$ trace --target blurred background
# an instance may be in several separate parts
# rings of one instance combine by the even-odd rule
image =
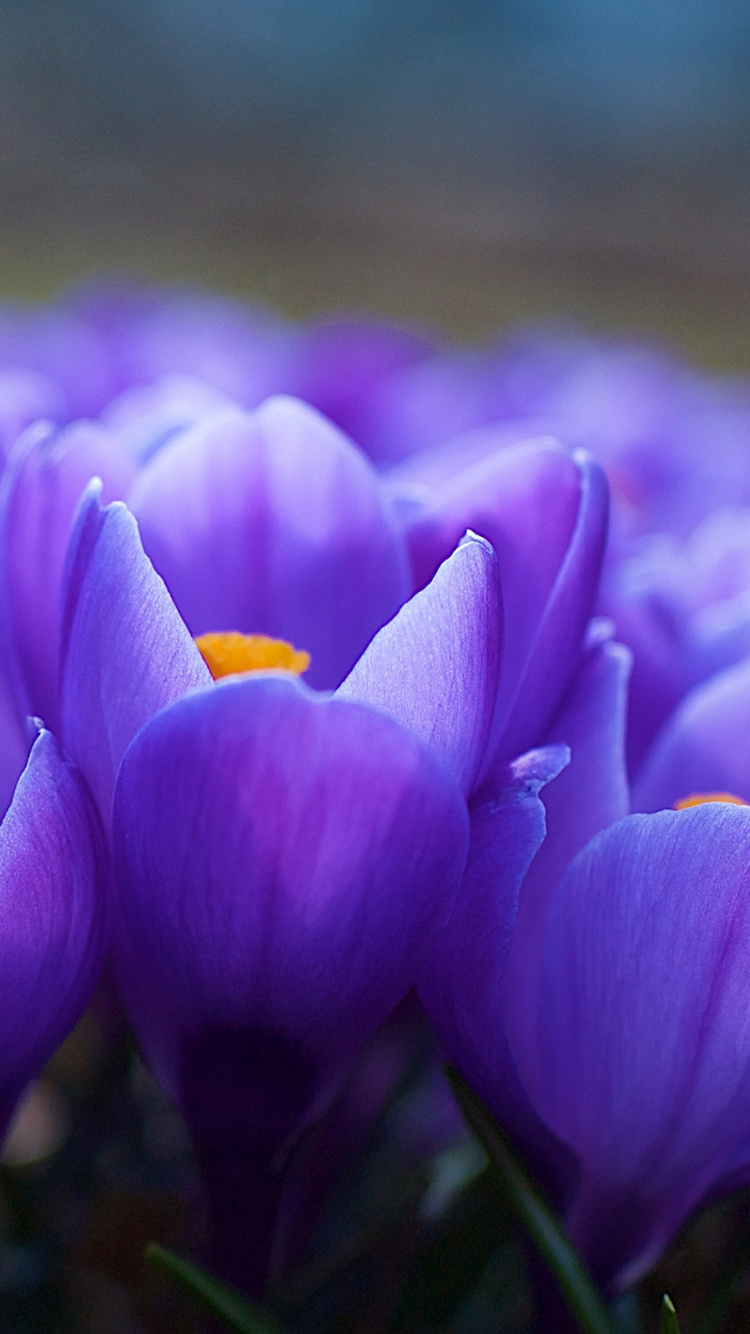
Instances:
[[[750,361],[747,304],[750,287],[748,144],[750,137],[750,9],[736,0],[314,0],[0,0],[0,291],[9,296],[44,297],[88,273],[124,269],[258,297],[293,315],[344,307],[432,322],[463,338],[512,322],[563,311],[600,327],[644,330],[669,337],[706,364],[744,368]]]

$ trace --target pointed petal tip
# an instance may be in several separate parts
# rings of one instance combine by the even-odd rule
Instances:
[[[471,528],[467,528],[459,541],[457,549],[477,545],[484,548],[496,558],[496,554],[492,545],[488,539],[479,534]]]
[[[342,697],[357,698],[390,714],[427,744],[454,776],[465,796],[470,794],[483,761],[496,705],[502,650],[502,596],[498,563],[493,547],[484,537],[465,537],[439,567],[431,582],[402,606],[394,618],[378,632],[339,689]]]
[[[515,782],[525,784],[532,795],[537,795],[542,788],[552,781],[571,763],[571,751],[569,745],[562,743],[557,743],[552,745],[535,748],[518,757],[509,764],[508,769]]]

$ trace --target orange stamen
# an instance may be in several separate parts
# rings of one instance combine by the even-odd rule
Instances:
[[[704,804],[722,802],[735,805],[746,806],[748,802],[728,792],[709,792],[707,793],[693,793],[675,803],[674,810],[683,810]]]
[[[306,671],[310,663],[310,653],[297,649],[286,641],[262,635],[245,635],[235,631],[206,633],[195,640],[197,646],[215,680],[229,675],[253,672],[278,670],[299,674]]]

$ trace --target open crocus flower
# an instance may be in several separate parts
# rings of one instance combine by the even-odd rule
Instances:
[[[544,833],[537,791],[566,762],[566,746],[558,743],[517,762],[502,802],[488,795],[488,777],[505,765],[495,737],[497,712],[507,715],[502,689],[505,644],[500,563],[489,541],[468,536],[427,585],[381,630],[334,696],[314,695],[292,677],[252,673],[215,684],[161,580],[142,551],[134,519],[121,504],[101,510],[93,494],[84,506],[68,561],[62,635],[62,733],[110,824],[114,792],[113,847],[119,887],[118,971],[124,996],[146,1055],[187,1116],[207,1175],[217,1243],[216,1260],[238,1280],[257,1289],[264,1274],[279,1180],[270,1164],[328,1096],[357,1049],[416,979],[424,955],[445,919],[462,876],[461,894],[499,894],[510,934],[522,860],[526,866]],[[203,654],[230,669],[242,665],[234,655],[258,650],[235,635],[210,637]],[[507,867],[487,874],[486,851],[496,835],[508,841]],[[243,1202],[253,1197],[262,1236],[236,1225]],[[278,650],[279,667],[305,665],[287,644]],[[538,694],[536,713],[555,713],[535,677]],[[244,1238],[247,1248],[234,1255],[230,1239]],[[550,692],[565,690],[548,670]]]
[[[5,1134],[11,1114],[28,1080],[38,1072],[76,1022],[93,994],[108,943],[106,878],[107,862],[97,814],[86,788],[49,731],[39,732],[0,828],[0,1138]]]
[[[308,1120],[325,1106],[358,1050],[413,984],[421,955],[446,918],[465,863],[468,832],[466,806],[452,772],[406,729],[377,709],[309,690],[293,673],[259,671],[212,682],[206,664],[141,547],[134,519],[121,504],[102,510],[92,495],[82,512],[68,566],[62,637],[62,723],[66,749],[78,759],[111,829],[117,893],[115,957],[121,991],[147,1059],[186,1116],[206,1178],[216,1266],[240,1285],[258,1292],[267,1273],[284,1154]]]
[[[232,407],[213,411],[197,425],[178,434],[138,471],[107,432],[91,423],[74,426],[59,434],[41,428],[20,442],[4,481],[3,555],[7,627],[28,709],[55,718],[59,649],[59,603],[65,554],[78,498],[90,476],[102,477],[105,499],[126,498],[138,520],[145,544],[194,636],[224,628],[285,638],[305,645],[312,656],[311,684],[324,687],[337,686],[377,628],[395,612],[409,592],[405,546],[373,468],[350,441],[310,408],[295,400],[275,399],[251,414]]]
[[[497,450],[478,467],[466,466],[462,453],[441,483],[383,482],[361,451],[318,414],[297,400],[274,398],[250,414],[233,407],[211,408],[196,424],[178,431],[140,466],[101,425],[81,422],[58,433],[42,426],[30,430],[16,446],[3,480],[0,525],[0,602],[12,693],[20,717],[32,711],[57,727],[59,716],[60,602],[67,545],[79,497],[92,474],[102,478],[104,500],[124,497],[138,520],[143,544],[193,636],[229,631],[270,636],[301,645],[312,656],[307,681],[316,688],[338,687],[375,633],[388,622],[414,589],[427,583],[469,525],[488,538],[498,553],[505,623],[502,671],[491,751],[508,759],[532,743],[554,710],[574,665],[595,594],[606,530],[607,492],[602,472],[589,460],[544,443]]]

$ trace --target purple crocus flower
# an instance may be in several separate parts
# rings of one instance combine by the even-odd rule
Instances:
[[[198,424],[177,434],[139,468],[105,429],[88,422],[58,431],[34,427],[17,446],[3,481],[2,551],[5,634],[15,672],[13,682],[21,713],[37,713],[56,725],[59,666],[59,610],[65,555],[79,496],[92,474],[103,478],[105,499],[126,497],[138,519],[144,542],[194,636],[221,629],[265,634],[303,644],[312,655],[311,684],[322,688],[337,686],[375,631],[390,618],[409,594],[407,551],[391,505],[372,466],[356,447],[318,414],[297,400],[273,399],[251,414],[232,407],[210,411]]]
[[[311,655],[310,684],[321,689],[339,685],[374,634],[391,618],[413,590],[426,584],[469,526],[488,537],[499,554],[505,624],[503,670],[492,750],[508,759],[535,741],[575,666],[581,636],[593,604],[606,531],[607,495],[603,474],[591,461],[546,444],[496,450],[477,467],[466,466],[415,493],[415,481],[383,482],[362,453],[322,417],[297,400],[273,399],[251,413],[212,404],[198,422],[178,431],[154,454],[140,463],[102,426],[84,422],[56,432],[40,426],[29,431],[15,448],[3,481],[0,532],[4,631],[19,716],[32,712],[58,726],[60,600],[67,543],[80,493],[91,475],[101,476],[106,500],[124,496],[138,521],[143,543],[193,636],[230,629],[279,637],[303,646]]]
[[[576,1179],[565,1210],[569,1231],[604,1286],[630,1283],[650,1266],[692,1209],[750,1180],[747,976],[750,925],[747,912],[750,812],[722,802],[683,811],[629,817],[600,834],[575,858],[562,877],[541,927],[538,970],[506,1005],[506,1026],[520,1078],[537,1114],[575,1156]]]
[[[359,1048],[414,983],[419,958],[446,918],[466,859],[469,817],[453,775],[413,735],[379,710],[310,690],[290,675],[259,673],[212,683],[204,661],[141,547],[135,522],[123,505],[100,509],[94,495],[83,508],[68,566],[62,640],[61,717],[66,748],[79,762],[107,820],[113,808],[112,848],[117,884],[115,955],[119,986],[146,1057],[187,1118],[204,1171],[216,1265],[225,1275],[258,1292],[267,1272],[285,1153],[306,1124],[326,1106]]]
[[[750,926],[746,910],[750,819],[746,809],[723,802],[649,816],[628,816],[624,755],[627,654],[595,636],[544,739],[569,743],[572,762],[543,789],[544,812],[538,792],[554,775],[531,755],[507,768],[504,782],[472,809],[472,828],[481,816],[484,839],[473,837],[467,870],[451,917],[422,971],[419,991],[448,1053],[518,1144],[562,1213],[571,1236],[606,1290],[627,1285],[648,1269],[691,1210],[750,1179],[746,981]],[[496,811],[524,784],[526,797],[514,824],[499,822]]]
[[[746,386],[697,376],[673,358],[647,347],[577,336],[532,334],[493,350],[463,360],[455,354],[439,354],[402,373],[381,398],[398,441],[398,421],[419,447],[403,448],[401,460],[388,477],[405,504],[407,487],[414,491],[412,529],[419,536],[418,489],[430,497],[474,473],[478,493],[483,472],[500,450],[512,454],[524,438],[545,432],[571,445],[584,445],[605,468],[612,486],[614,531],[597,608],[614,621],[618,638],[634,652],[628,746],[630,773],[637,779],[657,734],[686,693],[745,656],[748,646],[744,552],[747,540],[746,510],[725,506],[749,499],[750,415]],[[461,426],[443,427],[449,416],[440,397],[446,392],[466,408]],[[458,378],[464,397],[452,388]],[[428,534],[421,534],[418,558]]]
[[[85,504],[68,560],[61,640],[61,713],[63,741],[88,779],[108,825],[114,796],[114,855],[119,887],[118,968],[123,994],[147,1057],[185,1113],[206,1170],[218,1260],[236,1278],[259,1287],[269,1256],[257,1236],[236,1225],[242,1200],[253,1194],[266,1241],[281,1182],[269,1165],[327,1099],[358,1047],[416,979],[420,960],[448,911],[465,863],[469,825],[462,797],[470,799],[472,849],[461,892],[473,894],[485,849],[499,829],[512,847],[520,837],[528,861],[544,832],[536,789],[565,763],[566,748],[558,744],[516,763],[513,782],[499,803],[486,794],[504,757],[509,715],[524,707],[529,728],[553,716],[576,653],[575,628],[589,612],[592,592],[586,553],[599,550],[602,515],[600,480],[588,465],[551,449],[508,455],[509,504],[503,553],[513,613],[512,535],[520,529],[520,500],[532,518],[546,508],[551,554],[538,542],[538,575],[529,551],[525,577],[538,580],[537,616],[520,655],[503,616],[502,564],[488,540],[471,535],[376,637],[332,699],[278,677],[241,678],[214,685],[161,579],[143,553],[134,519],[122,505],[101,511],[94,496]],[[308,916],[326,883],[323,927],[334,949],[323,967],[316,916]],[[512,855],[506,869],[493,868],[511,915],[518,878]],[[220,1117],[198,1094],[207,1087],[226,1090]],[[247,1251],[233,1257],[226,1230],[257,1253],[258,1269],[251,1269]],[[571,483],[556,512],[547,504],[559,478]],[[281,1116],[280,1085],[298,1090]],[[244,1085],[244,1069],[254,1070],[258,1099]],[[503,675],[508,653],[515,654],[513,675]],[[370,903],[377,904],[378,927],[370,925]],[[246,1155],[237,1157],[240,1119]],[[502,509],[494,533],[503,535]]]

